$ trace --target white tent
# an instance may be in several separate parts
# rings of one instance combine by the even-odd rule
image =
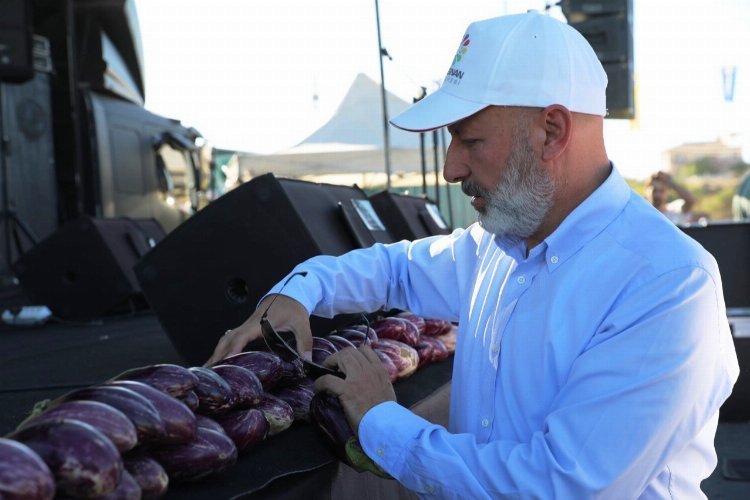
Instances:
[[[385,167],[381,94],[380,85],[363,74],[359,74],[331,119],[297,146],[275,154],[267,155],[245,155],[240,158],[240,168],[254,176],[269,172],[285,177],[306,177],[335,176],[341,179],[351,179],[361,185],[363,176],[368,176],[372,179],[377,178],[381,184],[385,178]],[[418,134],[403,131],[390,125],[389,135],[391,150],[391,170],[398,180],[405,173],[421,173],[421,159]],[[387,91],[387,104],[389,116],[394,116],[407,108],[410,104]],[[428,172],[434,172],[434,162],[432,134],[425,134],[426,163]]]

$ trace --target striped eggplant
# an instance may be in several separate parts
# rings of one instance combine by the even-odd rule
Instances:
[[[417,347],[420,335],[417,326],[409,320],[398,317],[388,317],[374,322],[371,327],[376,331],[378,339],[393,339],[404,343],[412,347]]]
[[[289,404],[293,410],[294,420],[309,421],[310,403],[314,394],[314,392],[311,380],[310,383],[302,383],[297,385],[284,387],[276,391],[274,395]]]
[[[51,500],[55,493],[55,483],[52,473],[49,468],[36,452],[23,443],[10,439],[0,437],[0,498],[6,500]]]
[[[195,412],[198,408],[199,404],[199,400],[197,394],[192,390],[179,398],[191,411]]]
[[[239,454],[245,453],[251,450],[266,438],[269,434],[270,426],[268,421],[262,412],[258,409],[250,408],[252,409],[235,410],[217,417],[218,422],[235,444]]]
[[[237,365],[215,365],[210,368],[228,383],[231,388],[235,398],[235,409],[247,408],[259,403],[262,397],[263,389],[260,381],[256,375],[252,371]]]
[[[166,494],[168,488],[169,480],[168,476],[163,467],[153,458],[143,453],[134,453],[123,456],[124,467],[138,484],[141,490],[141,496],[143,500],[154,500],[160,498]]]
[[[112,380],[134,380],[144,383],[178,398],[182,397],[189,392],[197,385],[198,381],[195,375],[190,372],[187,368],[173,364],[156,364],[152,365],[134,368],[125,371],[115,376]]]
[[[275,353],[259,351],[247,351],[230,356],[218,362],[217,364],[225,364],[241,366],[253,372],[258,378],[263,386],[264,390],[269,390],[275,386],[281,379],[283,374],[282,361],[280,357]]]
[[[108,382],[107,385],[129,389],[143,396],[153,404],[159,415],[164,425],[165,433],[162,443],[178,444],[190,441],[195,438],[196,426],[194,414],[184,403],[168,394],[142,382],[126,380]]]
[[[424,318],[413,313],[408,311],[403,312],[399,313],[395,316],[397,317],[405,319],[413,323],[417,328],[420,335],[422,335],[426,328],[426,323]]]
[[[96,497],[96,500],[142,500],[142,490],[139,483],[135,479],[126,469],[123,469],[121,478],[114,491],[104,496]]]
[[[262,398],[261,402],[254,407],[262,412],[270,425],[269,432],[270,437],[285,430],[291,426],[294,420],[294,412],[292,408],[288,403],[277,397],[269,393],[265,393]]]
[[[199,427],[194,441],[184,444],[166,446],[152,449],[148,452],[164,469],[169,477],[170,482],[176,482],[193,481],[222,471],[236,463],[238,453],[235,444],[226,434]]]
[[[359,472],[369,471],[383,478],[391,479],[393,478],[367,456],[362,449],[347,420],[343,409],[338,398],[326,392],[319,392],[313,398],[310,405],[311,420],[331,450],[339,459]]]
[[[64,395],[50,403],[50,408],[67,401],[80,400],[96,401],[107,404],[121,411],[134,424],[140,446],[163,440],[165,433],[165,428],[157,410],[149,400],[132,390],[121,387],[98,385],[76,390]]]
[[[101,432],[110,439],[120,452],[125,452],[135,447],[139,441],[135,426],[124,413],[112,406],[98,401],[78,400],[71,400],[60,404],[32,417],[30,417],[21,423],[19,428],[42,420],[57,419],[67,419],[81,421],[90,425]]]
[[[58,495],[87,498],[104,496],[114,491],[121,479],[123,466],[119,452],[112,442],[103,434],[90,425],[76,420],[57,419],[40,421],[29,425],[15,431],[7,437],[23,443],[33,450],[47,465],[54,476]]]
[[[231,386],[220,376],[214,371],[208,368],[200,367],[192,367],[188,369],[198,377],[199,383],[193,390],[197,394],[199,401],[199,405],[196,412],[211,415],[222,413],[232,408],[235,403],[235,398]]]
[[[372,347],[376,352],[379,351],[389,356],[399,371],[398,372],[398,378],[403,378],[412,375],[417,369],[419,365],[419,357],[416,349],[397,340],[386,338],[380,338],[377,342],[373,343]]]

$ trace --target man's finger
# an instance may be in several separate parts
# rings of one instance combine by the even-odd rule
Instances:
[[[360,352],[356,348],[348,347],[329,356],[323,361],[324,365],[330,368],[338,368],[345,374],[351,373],[354,370],[361,370],[366,361]]]
[[[363,345],[358,349],[369,362],[374,364],[381,365],[380,359],[372,348],[368,345]]]
[[[326,391],[337,396],[338,396],[344,393],[346,388],[346,382],[341,378],[331,375],[324,375],[317,378],[314,383],[314,391],[316,392]]]

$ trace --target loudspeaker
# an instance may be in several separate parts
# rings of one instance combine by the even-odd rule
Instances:
[[[441,214],[437,205],[427,198],[407,195],[384,191],[369,196],[372,205],[390,233],[394,240],[412,240],[440,234],[450,234],[450,229]]]
[[[570,25],[577,30],[587,39],[603,66],[608,78],[608,85],[606,91],[608,118],[623,118],[632,119],[635,115],[634,86],[634,69],[632,27],[633,12],[632,7],[632,0],[563,0],[561,7]]]
[[[140,288],[133,270],[134,264],[164,237],[164,231],[154,219],[129,219],[125,218],[97,219],[84,215],[65,224],[51,235],[37,244],[15,262],[12,268],[23,289],[35,303],[47,305],[56,315],[65,318],[86,320],[102,315],[139,294]]]
[[[716,259],[721,275],[723,292],[726,305],[728,309],[747,309],[745,316],[750,314],[750,261],[747,257],[750,253],[750,222],[727,222],[725,223],[712,223],[705,226],[688,226],[682,227],[683,231],[703,246]]]
[[[223,332],[239,325],[251,315],[262,296],[298,264],[310,257],[321,254],[336,255],[380,241],[389,243],[391,239],[360,188],[315,183],[281,178],[266,173],[225,194],[181,224],[136,265],[135,272],[147,300],[155,312],[175,348],[191,364],[202,364],[210,356]],[[312,318],[313,332],[326,332],[336,328],[337,321]]]
[[[25,82],[34,76],[33,49],[33,35],[31,11],[32,4],[31,0],[0,0],[0,80],[15,82]]]
[[[750,419],[750,339],[747,326],[750,321],[750,263],[747,257],[750,253],[750,222],[710,223],[706,226],[690,226],[682,227],[683,231],[703,246],[716,260],[720,271],[725,302],[728,310],[730,326],[732,330],[733,340],[740,367],[740,374],[731,395],[720,408],[720,421],[746,421]]]

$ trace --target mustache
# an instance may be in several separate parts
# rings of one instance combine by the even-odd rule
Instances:
[[[487,197],[488,194],[485,189],[479,186],[475,183],[468,179],[461,180],[461,189],[463,193],[470,197]]]

